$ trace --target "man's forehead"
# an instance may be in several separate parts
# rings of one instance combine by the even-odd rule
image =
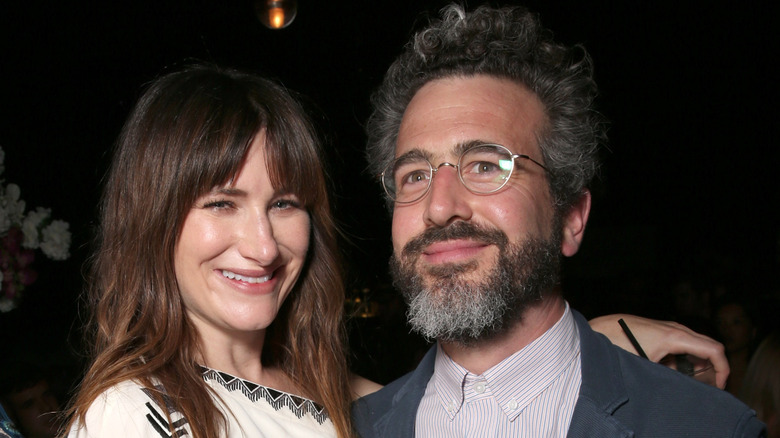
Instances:
[[[515,153],[537,156],[537,135],[546,122],[546,113],[543,104],[533,92],[523,85],[509,79],[483,75],[459,76],[436,79],[427,83],[419,89],[407,106],[400,124],[395,151],[396,158],[415,149],[434,158],[438,154],[442,160],[459,156],[463,150],[475,144],[500,144]]]
[[[458,157],[465,151],[476,146],[487,144],[493,144],[493,142],[481,139],[474,139],[455,143],[448,148],[446,146],[442,148],[437,147],[435,151],[432,146],[415,146],[401,150],[396,146],[396,158],[401,157],[418,158],[416,157],[424,158],[429,160],[437,158],[444,158],[445,156]]]

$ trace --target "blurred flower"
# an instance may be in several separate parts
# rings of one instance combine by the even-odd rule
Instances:
[[[40,247],[44,254],[54,260],[66,260],[70,255],[68,251],[71,243],[71,235],[68,229],[70,224],[61,220],[54,220],[42,230],[42,234],[43,240]]]
[[[64,260],[68,258],[71,239],[68,223],[61,220],[53,220],[49,217],[52,210],[40,207],[25,214],[25,201],[21,199],[21,190],[17,184],[4,184],[4,180],[0,177],[0,312],[7,312],[15,308],[26,286],[30,285],[37,279],[37,273],[31,268],[35,258],[35,249],[39,249],[51,260]],[[5,152],[0,147],[0,176],[4,169]]]
[[[24,240],[22,244],[25,248],[36,249],[40,246],[39,231],[40,227],[43,222],[50,217],[51,210],[45,208],[39,207],[35,210],[28,213],[26,218],[22,221],[22,229],[24,236]]]
[[[19,199],[21,190],[17,184],[8,184],[4,191],[0,185],[0,233],[7,231],[11,226],[20,224],[24,214],[25,202]]]

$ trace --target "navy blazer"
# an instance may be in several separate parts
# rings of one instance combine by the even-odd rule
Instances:
[[[766,433],[763,423],[756,419],[754,412],[727,392],[699,382],[682,374],[629,353],[615,346],[604,336],[592,330],[583,316],[573,311],[580,337],[581,351],[582,383],[567,436],[572,438],[585,437],[699,437],[703,438],[724,437],[764,437]],[[414,424],[419,404],[434,370],[435,347],[430,349],[416,370],[391,383],[379,391],[357,400],[352,409],[356,428],[362,438],[381,437],[414,437]]]

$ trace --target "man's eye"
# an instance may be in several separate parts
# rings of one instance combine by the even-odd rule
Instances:
[[[412,185],[422,183],[426,183],[429,176],[427,171],[420,170],[416,170],[408,173],[401,179],[401,185]]]
[[[485,161],[471,162],[465,169],[465,173],[481,174],[492,173],[500,170],[498,165],[492,162]]]

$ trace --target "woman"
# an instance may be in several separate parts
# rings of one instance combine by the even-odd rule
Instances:
[[[336,233],[327,202],[326,186],[316,136],[302,109],[281,86],[264,79],[236,72],[200,66],[165,76],[153,83],[138,102],[119,138],[102,203],[98,250],[94,258],[88,293],[94,331],[94,359],[71,406],[70,436],[158,436],[155,429],[197,437],[238,436],[351,436],[348,404],[351,400],[342,327],[343,292],[335,247]],[[252,410],[260,406],[262,415]]]
[[[740,399],[756,411],[757,417],[767,425],[767,438],[780,438],[780,331],[775,330],[768,335],[759,345],[749,362],[741,387]]]
[[[750,309],[749,302],[742,297],[733,295],[721,297],[714,313],[714,319],[719,339],[724,345],[731,372],[725,389],[735,396],[739,397],[741,387],[750,360],[756,347],[756,342],[758,335],[758,327]]]
[[[88,296],[94,340],[93,361],[69,410],[69,437],[123,436],[128,437],[191,436],[195,438],[283,436],[353,436],[349,414],[349,401],[379,387],[371,382],[348,375],[342,322],[343,292],[336,246],[336,233],[327,202],[325,177],[316,136],[302,109],[282,87],[268,80],[230,70],[196,66],[160,78],[151,85],[138,102],[120,136],[104,193],[97,251],[93,259]],[[718,344],[677,328],[631,319],[644,346],[656,360],[678,346],[718,359]],[[593,323],[604,331],[615,331],[618,316]],[[671,332],[679,338],[671,344],[665,340]],[[612,332],[612,339],[625,337],[621,332]]]

